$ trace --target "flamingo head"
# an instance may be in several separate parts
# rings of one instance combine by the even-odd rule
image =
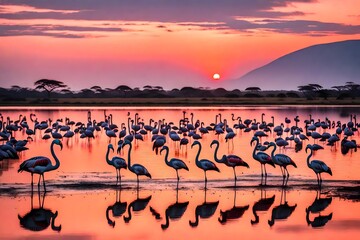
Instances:
[[[254,136],[251,141],[250,144],[252,147],[252,143],[255,141],[258,141],[259,140],[258,137]]]
[[[59,139],[55,139],[54,141],[53,139],[53,143],[59,145],[62,151],[63,146],[61,141]]]
[[[214,139],[211,143],[210,147],[212,147],[212,145],[217,144],[218,146],[219,142],[220,141],[215,140]]]
[[[112,149],[114,152],[114,148],[112,144],[109,144],[108,147],[108,149]]]
[[[166,146],[163,146],[161,150],[160,151],[160,156],[162,152],[163,150],[167,150],[170,149]]]
[[[305,149],[306,154],[307,152],[307,150],[310,149],[312,150],[313,148],[311,144],[308,144]]]
[[[127,145],[131,145],[131,142],[127,140],[125,140],[123,144],[123,146]]]
[[[193,146],[197,145],[201,145],[199,141],[194,141],[192,145],[191,144],[191,148],[193,148]]]

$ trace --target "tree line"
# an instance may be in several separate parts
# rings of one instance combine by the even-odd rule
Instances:
[[[223,88],[210,89],[201,87],[197,88],[191,87],[184,87],[180,89],[175,88],[171,90],[165,90],[160,86],[156,86],[146,85],[141,88],[132,88],[126,85],[120,85],[115,88],[103,88],[97,85],[89,88],[85,88],[78,91],[72,91],[64,82],[50,79],[41,79],[34,82],[34,88],[24,88],[15,84],[8,89],[4,88],[0,88],[0,97],[3,99],[9,99],[14,100],[28,98],[42,98],[46,99],[55,98],[166,98],[189,97],[200,97],[204,98],[219,97],[233,98],[242,97],[263,97],[296,98],[303,97],[310,99],[335,97],[339,99],[352,98],[360,97],[360,85],[353,82],[347,82],[343,85],[334,86],[330,89],[326,89],[318,84],[311,84],[299,86],[297,90],[289,91],[277,90],[279,91],[263,91],[258,87],[249,87],[242,91],[238,89],[231,90],[227,90]]]

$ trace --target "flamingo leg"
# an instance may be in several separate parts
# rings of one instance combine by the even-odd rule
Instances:
[[[179,180],[178,170],[176,168],[177,180],[178,182]]]
[[[44,192],[46,192],[46,188],[45,183],[44,174],[42,174],[43,180]]]
[[[284,167],[284,174],[286,169],[287,176],[285,184],[286,187],[287,184],[289,179],[289,175],[288,171],[286,167]]]
[[[237,180],[236,174],[235,167],[233,167],[234,177],[235,186],[236,186],[236,182]]]

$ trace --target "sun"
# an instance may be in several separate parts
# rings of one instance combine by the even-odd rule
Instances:
[[[216,73],[214,74],[213,75],[213,79],[215,80],[219,80],[220,78],[220,74]]]

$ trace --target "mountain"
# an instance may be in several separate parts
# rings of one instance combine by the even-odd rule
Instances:
[[[315,45],[290,53],[275,60],[264,66],[249,72],[232,83],[233,87],[241,89],[248,87],[259,87],[263,90],[297,90],[298,86],[313,83],[319,84],[325,88],[330,88],[336,85],[343,85],[347,82],[351,82],[360,83],[360,40],[350,40],[338,42]]]

